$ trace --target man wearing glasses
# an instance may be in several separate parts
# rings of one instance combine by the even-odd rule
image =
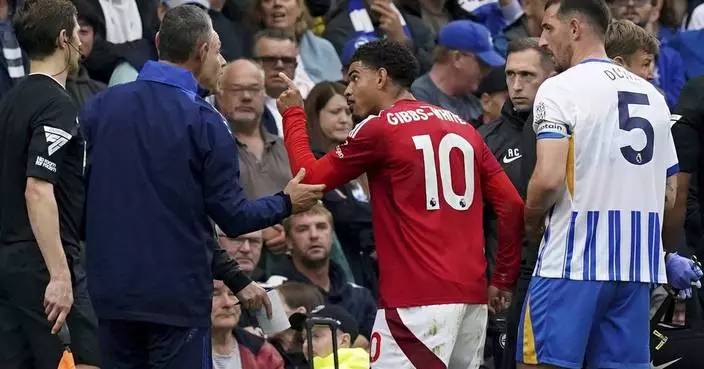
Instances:
[[[261,66],[265,73],[265,90],[266,94],[264,101],[266,108],[262,123],[267,130],[283,138],[282,118],[276,106],[276,98],[288,87],[285,81],[278,76],[281,71],[296,83],[304,98],[315,84],[298,65],[297,61],[299,53],[298,46],[294,36],[280,29],[265,29],[258,32],[254,38],[254,58]]]
[[[235,238],[230,238],[216,226],[219,245],[236,261],[244,274],[254,281],[263,282],[266,278],[264,272],[257,268],[261,255],[263,243],[262,231],[260,230],[241,235]]]
[[[269,130],[265,123],[267,115],[265,100],[270,89],[276,89],[277,81],[269,78],[272,71],[283,71],[293,73],[295,65],[295,56],[284,62],[270,62],[265,59],[259,64],[249,60],[239,59],[226,66],[220,79],[220,92],[215,96],[216,106],[227,122],[237,148],[240,172],[240,183],[247,199],[254,199],[280,192],[292,177],[288,159],[283,140],[277,135]],[[260,233],[268,251],[264,253],[265,265],[270,266],[276,255],[284,252],[286,244],[282,225],[276,225],[265,229]],[[296,52],[295,44],[290,44],[291,48],[282,47],[273,49],[263,48],[267,55],[275,51],[285,56],[287,51]],[[258,46],[268,46],[259,39]],[[279,40],[270,40],[275,47]],[[259,261],[259,254],[254,264],[257,265]]]

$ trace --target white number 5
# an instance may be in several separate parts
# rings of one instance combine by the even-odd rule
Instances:
[[[462,137],[450,132],[441,139],[438,149],[438,155],[440,178],[445,202],[453,209],[461,211],[468,210],[473,201],[474,191],[474,151],[472,145]],[[426,193],[426,204],[427,210],[436,210],[440,209],[436,167],[435,160],[435,152],[429,135],[412,136],[416,149],[421,150],[423,155]],[[450,153],[452,149],[459,149],[462,153],[464,164],[463,172],[466,184],[464,193],[460,195],[455,193],[452,184],[452,175],[450,163]]]

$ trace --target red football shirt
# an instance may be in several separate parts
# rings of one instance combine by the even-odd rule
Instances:
[[[375,243],[379,262],[381,307],[389,308],[458,303],[487,303],[486,259],[484,251],[483,220],[483,198],[489,199],[499,216],[499,249],[492,285],[508,290],[513,286],[518,274],[522,236],[522,201],[500,166],[475,129],[456,115],[444,109],[416,100],[400,100],[390,107],[358,124],[350,133],[347,141],[316,161],[309,147],[304,112],[301,108],[288,109],[283,116],[285,141],[293,173],[304,167],[306,171],[305,183],[324,183],[330,191],[367,172],[369,182]]]

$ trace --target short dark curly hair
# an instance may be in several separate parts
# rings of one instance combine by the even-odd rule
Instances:
[[[30,59],[41,60],[53,54],[57,48],[57,39],[61,31],[65,29],[68,42],[72,42],[73,31],[76,24],[77,11],[71,0],[26,0],[14,15],[13,20],[14,31],[19,45],[27,54]]]
[[[357,49],[350,62],[350,64],[358,61],[368,66],[379,69],[384,68],[395,83],[404,88],[409,88],[418,75],[420,69],[418,61],[405,43],[384,39],[372,41],[362,45]]]

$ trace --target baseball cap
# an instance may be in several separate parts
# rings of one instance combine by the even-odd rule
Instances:
[[[350,62],[356,51],[359,47],[371,41],[379,39],[374,36],[364,35],[360,35],[350,39],[344,44],[341,55],[341,61],[343,66],[347,66]]]
[[[192,5],[196,5],[206,10],[210,9],[210,4],[208,0],[162,0],[162,1],[169,9],[172,8],[183,5],[191,4]]]
[[[505,68],[502,66],[500,67],[492,68],[488,74],[480,81],[476,94],[478,97],[485,93],[489,94],[508,91],[506,80]]]
[[[490,66],[497,67],[505,64],[505,59],[494,50],[491,34],[487,28],[480,24],[469,20],[457,20],[449,23],[442,27],[437,36],[437,44],[446,48],[471,53],[476,55],[484,62]]]
[[[312,310],[310,317],[315,318],[327,318],[336,320],[339,324],[339,328],[342,332],[350,334],[351,342],[354,342],[358,335],[358,328],[357,323],[353,316],[344,308],[338,305],[330,305],[322,305],[318,306]],[[303,313],[298,312],[293,314],[289,317],[289,321],[293,329],[299,331],[305,329],[305,322],[308,317]]]

